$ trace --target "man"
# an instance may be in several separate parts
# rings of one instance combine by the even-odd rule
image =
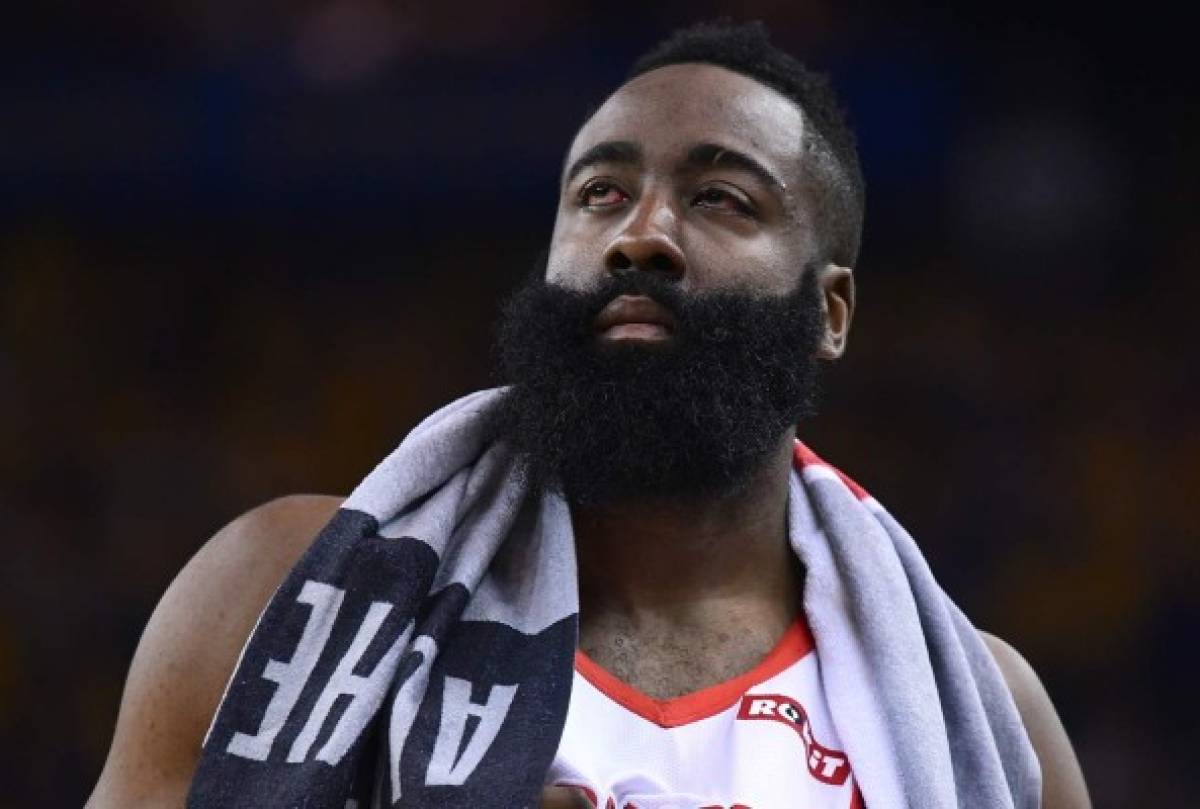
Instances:
[[[868,537],[903,536],[867,495],[795,442],[795,424],[811,411],[817,363],[841,357],[854,311],[854,267],[862,218],[862,186],[852,139],[828,85],[767,43],[762,27],[698,26],[678,33],[646,56],[578,132],[567,157],[546,268],[507,305],[500,338],[502,368],[514,387],[434,416],[394,458],[441,458],[476,428],[490,437],[434,485],[406,494],[395,508],[375,508],[421,471],[378,469],[350,499],[298,495],[273,501],[237,519],[206,544],[169,588],[148,626],[132,665],[110,755],[89,807],[168,807],[201,805],[355,805],[368,793],[381,805],[524,805],[533,783],[546,805],[657,806],[1012,806],[1087,807],[1090,802],[1070,743],[1036,675],[1009,645],[936,615],[943,606],[910,571],[903,587],[844,573]],[[552,655],[524,642],[564,627],[578,643],[573,688],[560,688],[562,661],[525,679],[499,651],[463,663],[453,650],[486,648],[479,626],[521,625],[548,600],[536,594],[559,557],[538,555],[561,531],[551,529],[556,501],[569,504],[569,537],[577,562],[578,602],[508,642],[522,665]],[[446,522],[435,501],[454,499],[450,544],[435,546],[421,606],[378,643],[402,599],[372,595],[336,655],[323,658],[343,599],[418,574],[386,554]],[[491,485],[545,493],[531,518],[510,518],[501,549],[475,553],[466,544],[512,501],[490,496]],[[912,633],[913,690],[896,684],[889,634]],[[496,444],[512,447],[514,465],[490,462]],[[516,619],[493,603],[506,597],[524,606]],[[935,762],[937,773],[913,772],[908,759]],[[510,768],[511,794],[495,762],[527,762]],[[330,579],[357,563],[367,578]],[[438,598],[462,581],[451,609]],[[356,563],[347,547],[378,555]],[[1005,737],[1005,710],[1020,717]],[[1030,748],[1033,777],[1019,759]]]

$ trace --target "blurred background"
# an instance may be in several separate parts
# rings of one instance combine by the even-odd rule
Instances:
[[[1043,675],[1077,747],[1097,806],[1190,805],[1200,788],[1195,652],[1200,630],[1196,494],[1200,486],[1200,379],[1195,361],[1198,129],[1191,31],[1178,20],[1070,9],[973,6],[970,16],[900,4],[869,13],[826,0],[659,3],[392,4],[377,0],[238,3],[227,0],[133,0],[119,4],[36,3],[7,11],[0,32],[0,716],[5,806],[78,806],[93,786],[108,746],[128,661],[154,604],[177,570],[212,532],[244,510],[286,492],[346,493],[429,410],[491,382],[490,339],[499,299],[527,272],[550,233],[561,157],[587,110],[619,83],[630,60],[677,24],[723,14],[768,20],[777,42],[833,75],[857,124],[868,183],[866,243],[858,271],[861,301],[848,357],[829,379],[824,414],[802,430],[804,439],[885,502],[921,542],[943,584],[979,625],[1012,641]]]

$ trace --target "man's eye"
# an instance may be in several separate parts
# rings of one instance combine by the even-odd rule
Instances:
[[[715,187],[705,189],[699,192],[694,199],[694,204],[704,207],[746,214],[753,213],[751,206],[729,191]]]
[[[579,196],[580,204],[586,207],[601,207],[618,204],[628,199],[628,195],[612,183],[604,181],[596,181],[587,184],[581,190]]]

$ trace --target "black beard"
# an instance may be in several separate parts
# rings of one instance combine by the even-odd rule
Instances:
[[[741,491],[791,427],[815,411],[819,362],[815,357],[825,321],[815,272],[808,268],[796,290],[783,297],[737,290],[685,295],[671,279],[646,271],[632,271],[606,281],[596,291],[576,292],[545,282],[540,273],[518,290],[504,306],[498,336],[498,359],[502,378],[511,385],[500,412],[502,435],[514,445],[533,484],[561,491],[571,503],[597,505],[618,501],[717,496]],[[664,344],[600,344],[593,323],[599,311],[621,294],[648,296],[675,315],[676,329]]]

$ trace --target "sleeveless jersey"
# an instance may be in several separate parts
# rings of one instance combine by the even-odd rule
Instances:
[[[622,682],[579,651],[567,719],[557,755],[547,775],[547,784],[577,787],[598,809],[862,809],[863,803],[825,702],[815,645],[805,620],[799,617],[769,655],[751,671],[727,682],[673,699],[655,700]]]

